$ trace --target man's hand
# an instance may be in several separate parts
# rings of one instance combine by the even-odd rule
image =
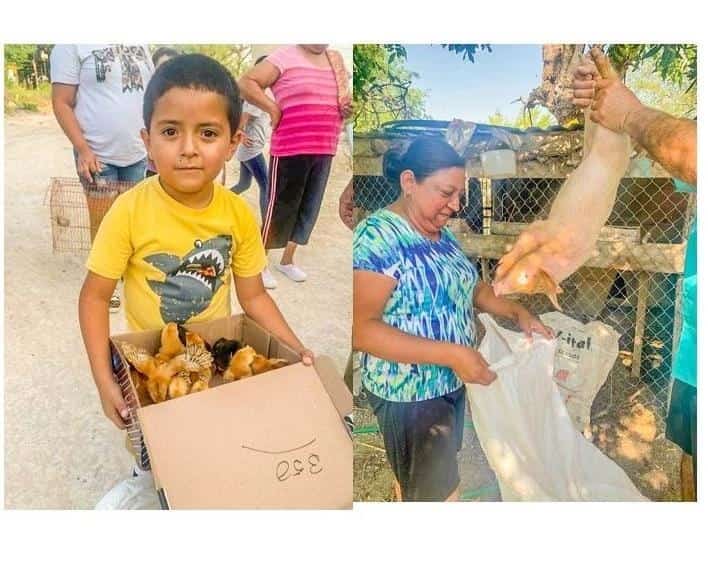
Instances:
[[[627,121],[630,114],[642,109],[643,105],[638,99],[621,81],[606,55],[599,48],[593,48],[576,70],[573,79],[573,103],[582,108],[590,108],[590,119],[595,122],[615,132],[627,132]]]

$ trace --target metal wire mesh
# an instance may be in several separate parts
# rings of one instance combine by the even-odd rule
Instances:
[[[562,284],[564,292],[558,297],[564,313],[583,322],[598,320],[620,332],[620,353],[605,385],[596,398],[592,413],[597,414],[612,406],[636,401],[654,406],[660,415],[665,414],[671,382],[671,364],[680,328],[680,294],[686,234],[695,211],[695,195],[676,192],[669,178],[624,178],[620,185],[616,202],[598,245],[598,254]],[[485,281],[491,280],[498,259],[528,223],[547,217],[550,207],[565,178],[520,178],[493,180],[485,178],[471,178],[462,208],[451,225],[467,254],[474,257]],[[355,202],[359,218],[394,201],[399,193],[382,176],[360,175],[354,177]],[[535,314],[554,309],[545,296],[513,296]]]
[[[88,252],[96,232],[104,216],[118,195],[133,187],[134,183],[118,182],[110,182],[99,179],[94,183],[84,184],[77,178],[54,177],[50,179],[49,194],[48,192],[53,251],[60,253],[73,253]]]
[[[139,401],[134,393],[134,388],[131,383],[130,372],[127,362],[123,358],[115,345],[110,343],[114,379],[121,389],[122,394],[128,408],[129,416],[126,427],[127,435],[127,444],[129,449],[136,457],[136,464],[143,470],[151,470],[150,462],[139,421],[137,414],[137,410],[140,406]]]

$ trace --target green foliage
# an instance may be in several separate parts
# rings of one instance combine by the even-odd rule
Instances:
[[[34,53],[35,53],[37,46],[36,44],[9,44],[5,46],[4,55],[5,65],[12,64],[19,66],[21,66],[29,60],[31,60]]]
[[[524,129],[535,127],[544,129],[557,124],[555,117],[545,108],[540,106],[536,106],[530,109],[522,108],[514,119],[510,119],[504,115],[498,110],[492,115],[488,116],[488,123],[492,125],[503,126]]]
[[[250,64],[251,50],[251,46],[244,44],[183,44],[171,46],[179,51],[186,53],[200,53],[213,58],[221,63],[233,74],[235,78],[239,77],[246,71]],[[159,46],[151,46],[153,51]]]
[[[398,44],[355,44],[353,51],[353,65],[354,129],[359,132],[375,130],[387,121],[403,119],[426,118],[424,110],[425,92],[411,85],[417,75],[407,70],[404,64],[406,56],[405,48]]]
[[[643,103],[649,106],[679,117],[692,118],[696,117],[697,99],[697,93],[695,88],[689,88],[689,80],[686,76],[683,81],[673,81],[663,80],[660,74],[655,71],[655,61],[645,59],[637,68],[628,72],[625,82]]]
[[[19,110],[38,112],[48,112],[51,108],[51,87],[49,83],[42,83],[35,89],[28,89],[20,85],[12,84],[6,84],[4,94],[4,110],[6,114],[10,114]]]
[[[613,63],[624,78],[628,71],[635,71],[647,61],[651,62],[653,71],[659,74],[662,80],[675,85],[684,85],[687,91],[696,90],[697,78],[697,44],[615,44],[607,46],[607,53]]]
[[[477,51],[483,51],[485,50],[491,53],[492,49],[490,44],[443,44],[442,47],[446,48],[450,51],[462,55],[463,61],[467,60],[474,64],[474,58]]]

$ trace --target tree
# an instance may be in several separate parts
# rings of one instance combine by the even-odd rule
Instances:
[[[31,60],[37,48],[37,44],[10,44],[5,45],[4,58],[6,66],[9,64],[13,64],[19,67]]]
[[[492,49],[490,44],[443,44],[442,47],[446,48],[450,51],[462,55],[463,61],[467,60],[474,64],[476,52],[485,50],[491,53]]]
[[[175,46],[175,48],[185,53],[199,53],[209,56],[223,64],[236,78],[240,77],[246,70],[250,61],[251,55],[251,45],[245,44],[183,44]],[[151,46],[153,49],[157,46]]]
[[[696,45],[690,44],[615,44],[603,46],[622,79],[626,79],[628,71],[636,69],[646,61],[650,62],[654,71],[666,82],[673,85],[688,84],[687,90],[695,90],[696,86],[697,68],[696,64],[697,52]],[[549,44],[543,46],[543,69],[541,85],[530,94],[527,105],[532,108],[539,105],[547,108],[556,118],[559,124],[567,126],[582,120],[582,115],[572,104],[570,87],[574,70],[580,62],[586,46],[581,44]]]
[[[661,110],[677,117],[696,118],[697,98],[696,89],[691,87],[691,79],[686,77],[683,82],[677,83],[663,79],[661,73],[657,71],[653,60],[645,60],[637,67],[627,71],[625,82],[643,103],[651,107]]]
[[[370,131],[378,128],[387,121],[403,119],[422,118],[426,117],[424,110],[425,92],[411,85],[417,74],[407,70],[404,65],[406,54],[405,48],[398,44],[355,44],[353,51],[353,65],[354,71],[353,86],[354,108],[353,120],[355,131]]]
[[[526,129],[532,127],[546,129],[556,124],[554,116],[545,108],[538,106],[531,108],[524,106],[519,112],[515,119],[510,119],[504,115],[498,110],[492,115],[488,116],[488,123],[492,125],[511,127],[521,129]]]

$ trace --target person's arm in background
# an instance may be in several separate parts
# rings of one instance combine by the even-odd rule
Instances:
[[[339,216],[342,221],[350,230],[354,230],[354,203],[353,180],[352,176],[339,199]]]
[[[60,126],[72,144],[78,155],[77,164],[77,171],[79,175],[89,181],[93,181],[93,174],[99,172],[101,167],[98,160],[88,145],[74,111],[81,75],[81,62],[77,46],[68,44],[56,44],[50,54],[50,69],[52,89],[52,105],[54,114]]]
[[[573,85],[573,103],[582,108],[591,107],[590,119],[613,131],[626,133],[647,151],[650,156],[672,175],[694,186],[697,180],[697,123],[693,120],[677,118],[658,110],[645,106],[626,85],[617,79],[601,79],[592,61],[586,60],[575,71]]]
[[[239,79],[238,85],[242,95],[249,103],[253,104],[269,114],[273,130],[276,129],[281,117],[281,110],[274,100],[267,96],[265,90],[277,81],[280,75],[279,69],[269,61],[265,60],[248,71]]]
[[[77,172],[89,182],[93,181],[93,174],[99,172],[101,168],[97,158],[88,145],[76,117],[74,110],[78,85],[52,83],[52,106],[54,114],[59,124],[78,154]]]
[[[384,309],[396,284],[396,280],[383,274],[364,270],[355,270],[353,282],[353,320],[352,341],[353,349],[371,354],[379,358],[407,364],[431,364],[450,367],[462,381],[483,384],[490,384],[496,377],[480,354],[471,348],[461,345],[414,336],[401,331],[384,322],[382,318]]]

